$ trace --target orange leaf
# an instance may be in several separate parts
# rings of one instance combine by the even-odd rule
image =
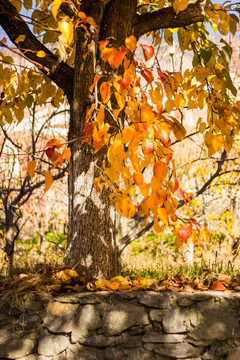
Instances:
[[[211,289],[217,291],[222,291],[226,290],[226,287],[223,282],[217,281],[215,281],[212,286]]]
[[[55,139],[52,139],[48,141],[45,147],[45,148],[49,147],[53,147],[60,148],[64,145],[60,143],[59,140]]]
[[[143,184],[143,174],[140,172],[135,172],[133,175],[133,180],[136,185],[139,186]]]
[[[174,223],[175,222],[177,221],[177,217],[176,214],[171,214],[171,219]]]
[[[146,155],[148,155],[152,153],[154,147],[153,145],[153,141],[149,139],[145,139],[147,138],[143,139],[142,146],[143,153]]]
[[[152,46],[141,44],[141,45],[145,59],[145,61],[147,61],[152,58],[152,57],[154,54],[154,48]]]
[[[92,93],[95,86],[95,85],[99,79],[101,77],[99,75],[95,75],[94,80],[92,84],[89,89],[90,93]]]
[[[137,40],[135,36],[133,35],[129,36],[129,37],[125,39],[125,44],[128,49],[133,53],[135,51],[137,43]]]
[[[45,183],[45,187],[44,191],[47,192],[51,186],[53,181],[53,180],[52,176],[50,172],[44,171]]]
[[[147,197],[149,192],[150,184],[146,184],[144,183],[140,185],[140,190],[143,196],[146,197]]]
[[[71,151],[70,148],[68,148],[64,150],[62,154],[63,158],[68,162],[70,162],[71,155]]]
[[[154,113],[148,108],[149,107],[143,106],[141,110],[141,122],[151,123],[154,119]]]
[[[32,178],[34,177],[34,171],[36,167],[36,162],[37,161],[34,160],[30,161],[27,165],[27,171],[31,179]]]
[[[57,158],[53,161],[53,166],[56,167],[60,166],[62,163],[64,159],[63,158],[62,154],[59,154]]]
[[[162,140],[163,141],[167,143],[168,142],[170,137],[171,127],[168,123],[164,122],[161,122],[157,124],[154,124],[153,128],[155,137]]]
[[[126,53],[126,51],[119,51],[113,58],[113,65],[117,68],[121,65]]]
[[[103,102],[106,103],[110,98],[110,86],[109,82],[103,82],[100,87],[100,92]]]
[[[187,240],[191,237],[192,233],[192,224],[186,225],[188,224],[184,225],[180,228],[178,233],[182,241],[182,242],[187,243]]]
[[[153,172],[155,176],[156,176],[158,180],[162,181],[166,176],[167,174],[168,168],[167,164],[163,163],[157,163],[154,165]]]

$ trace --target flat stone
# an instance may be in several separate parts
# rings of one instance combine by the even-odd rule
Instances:
[[[128,349],[125,351],[125,355],[123,358],[123,360],[155,360],[155,358],[154,354],[141,348],[138,348],[134,349]]]
[[[21,329],[27,330],[33,328],[36,330],[36,328],[40,326],[40,317],[36,314],[22,313],[18,320],[16,321],[15,326],[16,330]]]
[[[67,336],[59,335],[54,335],[46,333],[41,337],[40,336],[38,347],[38,354],[46,356],[53,356],[58,354],[64,351],[69,345],[69,340]]]
[[[190,332],[190,336],[196,340],[201,340],[214,341],[212,340],[221,341],[230,338],[234,337],[239,331],[239,317],[238,310],[227,305],[225,306],[220,306],[220,304],[215,302],[210,301],[199,303],[197,306],[200,312],[202,319],[200,324]]]
[[[115,344],[119,337],[108,336],[100,335],[94,335],[79,339],[78,342],[82,345],[83,345],[91,347],[103,348],[113,345],[111,346],[115,345]]]
[[[77,305],[69,304],[65,304],[58,302],[52,302],[47,305],[46,309],[46,313],[43,319],[43,326],[44,326],[51,331],[57,333],[69,333],[71,330],[72,326],[71,326],[78,306]]]
[[[151,334],[144,335],[142,339],[144,343],[180,343],[185,340],[186,336],[181,334],[153,334],[155,333]]]
[[[86,292],[82,292],[80,293],[72,294],[60,296],[56,296],[54,299],[55,301],[64,303],[81,304],[95,304],[100,303],[104,301],[107,301],[108,298],[110,293],[109,292],[93,293]]]
[[[186,343],[181,343],[183,344],[169,344],[155,345],[154,350],[157,354],[164,355],[178,359],[183,359],[192,357],[196,357],[202,354],[205,348],[201,347],[195,347],[190,344]]]
[[[5,303],[1,306],[0,310],[0,314],[6,315],[9,316],[15,316],[19,315],[23,312],[20,308],[14,307],[12,307],[9,303]]]
[[[194,302],[190,299],[187,297],[179,297],[181,298],[177,299],[177,305],[181,307],[187,307],[191,306]]]
[[[102,314],[103,324],[103,331],[108,335],[116,335],[121,334],[125,330],[134,326],[143,326],[149,324],[148,315],[144,308],[133,304],[123,303],[118,303],[116,304],[109,304],[103,308]]]
[[[91,348],[85,346],[79,345],[74,351],[70,351],[72,350],[72,346],[70,350],[69,347],[66,351],[66,359],[64,360],[104,360],[104,350],[101,349]]]
[[[24,356],[24,358],[20,358],[19,360],[39,360],[39,358],[37,354],[31,354],[27,356]]]
[[[238,348],[237,348],[230,350],[227,356],[226,360],[239,360],[240,358],[240,347]]]
[[[35,352],[37,345],[37,341],[38,340],[29,338],[27,335],[23,335],[18,337],[13,334],[12,335],[12,336],[4,340],[5,339],[0,339],[0,353],[2,358],[4,358],[17,359],[28,355]]]
[[[203,354],[202,359],[205,360],[209,360],[216,359],[214,360],[221,359],[226,354],[226,350],[223,345],[219,343],[215,343]],[[240,357],[239,358],[240,360]]]
[[[153,321],[157,322],[161,322],[163,317],[164,312],[162,310],[156,309],[151,309],[149,313],[150,317],[150,320]]]
[[[86,304],[81,307],[79,307],[75,315],[75,319],[74,320],[69,327],[71,329],[72,333],[72,337],[73,341],[75,341],[80,338],[85,337],[89,334],[89,331],[92,331],[98,329],[102,326],[102,321],[100,313],[95,305],[90,304]]]
[[[130,348],[139,347],[143,345],[142,336],[140,335],[136,336],[132,336],[128,334],[130,333],[124,332],[119,338],[117,342],[117,345],[123,348]]]
[[[105,349],[104,354],[104,360],[121,360],[124,356],[124,352],[123,350],[118,348],[113,348],[109,347]]]
[[[185,308],[173,307],[166,311],[163,316],[162,321],[163,328],[166,333],[180,333],[187,332],[189,329],[189,324],[190,324],[187,312]]]
[[[154,308],[164,309],[169,308],[169,307],[171,304],[171,295],[168,293],[157,293],[151,292],[145,291],[147,292],[142,292],[137,295],[137,299],[140,304],[143,304],[150,307],[156,307]]]

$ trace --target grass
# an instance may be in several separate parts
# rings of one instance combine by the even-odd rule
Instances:
[[[221,273],[232,276],[238,274],[240,269],[240,259],[238,253],[233,254],[232,250],[233,244],[231,237],[221,233],[214,232],[207,243],[201,243],[194,246],[194,261],[192,266],[188,266],[186,253],[187,249],[184,245],[177,250],[175,249],[174,238],[170,231],[165,231],[159,239],[155,235],[149,234],[132,242],[124,251],[122,255],[122,268],[121,275],[133,277],[136,275],[143,277],[152,277],[157,279],[161,279],[169,275],[183,274],[192,280],[197,277],[202,278],[211,273],[219,274]],[[13,270],[12,275],[18,275],[24,273],[35,273],[40,270],[43,270],[49,267],[58,268],[64,266],[64,256],[66,245],[66,238],[63,234],[57,233],[48,233],[44,241],[40,243],[36,236],[30,239],[19,239],[16,243]],[[3,278],[4,268],[4,253],[0,251],[0,263],[3,264],[0,274]]]

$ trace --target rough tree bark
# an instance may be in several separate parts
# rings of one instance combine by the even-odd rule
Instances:
[[[81,0],[78,10],[85,12],[87,16],[92,16],[98,25],[98,32],[92,33],[90,39],[82,28],[77,29],[76,40],[76,54],[74,70],[64,62],[58,63],[58,59],[45,48],[30,31],[9,0],[0,0],[0,24],[5,30],[16,47],[52,80],[63,89],[70,103],[71,113],[69,133],[69,140],[75,140],[71,143],[72,157],[69,174],[69,229],[66,259],[67,263],[78,271],[92,278],[109,277],[116,275],[119,269],[119,260],[118,245],[116,241],[116,226],[115,213],[109,201],[107,190],[100,198],[94,189],[93,184],[94,178],[99,176],[101,161],[106,156],[106,149],[101,150],[95,156],[92,149],[86,143],[81,144],[80,137],[84,127],[86,112],[94,101],[89,95],[89,88],[92,83],[95,74],[111,77],[111,71],[103,66],[100,57],[98,46],[99,41],[107,38],[116,45],[123,45],[126,37],[133,34],[138,38],[145,33],[159,28],[184,26],[204,19],[204,1],[199,0],[177,15],[173,12],[173,8],[164,9],[143,15],[137,15],[137,0]],[[70,17],[72,13],[71,7],[67,1],[63,9]],[[38,50],[42,50],[50,56],[39,58],[35,55]],[[15,42],[19,34],[26,34],[26,39],[19,43]],[[82,56],[87,53],[89,43],[93,44],[90,49],[86,58]],[[26,53],[25,49],[31,50]]]

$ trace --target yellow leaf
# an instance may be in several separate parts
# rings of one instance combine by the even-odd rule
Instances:
[[[64,159],[68,162],[70,162],[71,156],[71,152],[70,148],[68,148],[64,150],[63,151],[62,155]]]
[[[98,288],[107,287],[111,287],[111,285],[110,281],[109,281],[105,279],[99,279],[101,280],[97,280],[95,283],[95,285],[98,290]]]
[[[173,7],[177,15],[180,11],[181,11],[185,10],[188,5],[188,0],[175,0],[173,4]]]
[[[10,0],[10,1],[17,10],[19,13],[21,11],[22,5],[22,1],[16,0]]]
[[[202,241],[208,241],[209,239],[209,232],[208,228],[205,227],[200,231],[199,236],[199,240]]]
[[[181,27],[181,28],[178,29],[178,34],[179,46],[182,51],[188,50],[189,45],[191,41],[191,37],[190,32]]]
[[[117,92],[114,93],[119,107],[121,111],[124,107],[125,105],[125,97],[121,95]]]
[[[205,137],[205,141],[206,145],[208,148],[208,155],[211,156],[221,149],[224,143],[224,139],[223,135],[220,134],[216,135],[212,134],[209,132],[208,132]]]
[[[29,162],[27,166],[27,171],[31,179],[32,178],[34,177],[34,171],[36,167],[36,162],[37,161],[33,160]]]
[[[69,45],[72,43],[73,39],[73,33],[74,27],[72,21],[66,22],[68,21],[62,21],[58,23],[59,27],[60,30],[63,36]]]
[[[65,0],[54,0],[52,4],[52,14],[56,21],[57,18],[57,15],[59,8],[63,2]]]
[[[19,44],[17,43],[21,42],[25,41],[26,36],[24,35],[19,35],[15,41],[15,43]]]
[[[41,58],[45,57],[46,56],[48,55],[43,51],[41,50],[37,52],[37,56]]]
[[[206,123],[204,122],[202,122],[199,126],[199,130],[202,135],[205,130],[206,128]]]
[[[148,196],[149,188],[150,188],[150,184],[146,184],[144,183],[140,185],[140,190],[143,196],[146,197]]]
[[[164,226],[167,222],[168,224],[168,215],[165,208],[158,208],[157,213],[158,213],[158,217],[162,222]]]
[[[32,0],[24,0],[24,6],[27,10],[31,10],[32,6]]]
[[[50,172],[46,171],[44,171],[45,183],[45,187],[44,191],[47,192],[51,186],[53,181],[52,174],[51,176]]]
[[[168,113],[170,113],[174,108],[175,104],[174,100],[170,99],[168,99],[165,104],[165,107]]]
[[[227,21],[225,20],[221,20],[218,25],[218,29],[221,34],[225,36],[228,34],[229,30],[229,25]]]

